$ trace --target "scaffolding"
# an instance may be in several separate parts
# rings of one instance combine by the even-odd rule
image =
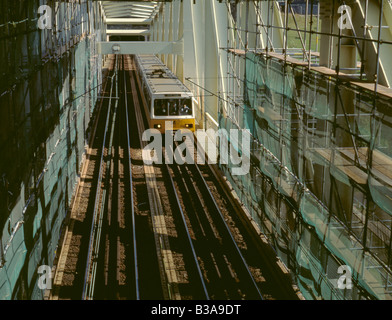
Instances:
[[[245,176],[232,176],[230,166],[222,166],[243,202],[271,241],[277,253],[292,272],[295,281],[307,299],[390,299],[392,291],[391,273],[392,183],[392,126],[390,53],[392,49],[392,7],[390,1],[287,1],[260,1],[238,1],[234,4],[227,2],[228,10],[232,12],[231,23],[228,29],[227,64],[229,82],[228,109],[220,111],[219,126],[229,129],[236,128],[249,129],[253,138],[250,173]],[[337,269],[342,265],[348,265],[352,271],[353,289],[340,289],[335,282],[340,276]]]
[[[247,175],[233,175],[231,165],[220,165],[257,224],[269,238],[278,255],[292,272],[293,279],[307,299],[391,299],[392,131],[391,97],[392,69],[389,65],[392,54],[392,6],[390,0],[219,1],[161,1],[148,4],[104,3],[90,0],[58,1],[0,1],[0,81],[0,142],[3,150],[0,165],[0,299],[24,298],[39,299],[43,296],[37,285],[39,264],[51,265],[58,243],[58,237],[74,190],[83,156],[88,122],[92,114],[102,81],[101,72],[102,64],[95,43],[107,39],[104,17],[118,19],[125,9],[127,14],[147,5],[142,23],[150,24],[151,40],[184,41],[183,55],[161,55],[162,60],[193,90],[197,101],[197,119],[203,128],[248,129],[252,136],[251,169]],[[52,29],[38,29],[40,5],[52,7]],[[353,288],[340,288],[337,284],[343,264],[349,266],[352,272]],[[240,153],[242,148],[239,139],[231,142]]]
[[[94,42],[101,40],[102,19],[100,3],[87,0],[62,2],[58,1],[13,1],[1,0],[0,5],[0,112],[1,129],[0,140],[2,151],[0,162],[1,185],[0,190],[0,300],[13,299],[42,299],[44,291],[38,287],[38,267],[43,264],[52,267],[64,221],[73,196],[85,150],[88,125],[100,90],[102,62]],[[52,9],[49,18],[52,28],[40,28],[38,23],[44,12],[40,10],[41,6]]]

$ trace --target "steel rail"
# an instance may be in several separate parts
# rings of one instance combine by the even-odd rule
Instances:
[[[170,174],[169,168],[169,164],[165,164],[169,179],[171,183],[172,190],[176,200],[177,206],[180,212],[182,220],[189,244],[191,248],[192,253],[198,273],[205,296],[207,300],[211,300],[210,299],[206,286],[203,275],[202,274],[195,250],[193,244],[186,221],[184,213],[175,187],[174,182]]]
[[[133,241],[134,259],[135,277],[135,281],[136,299],[140,301],[139,279],[137,254],[136,235],[135,214],[134,207],[133,190],[132,185],[133,187],[132,170],[132,162],[130,150],[131,150],[130,145],[130,129],[129,124],[128,103],[128,99],[127,86],[125,66],[125,57],[123,57],[123,62],[124,86],[125,106],[126,118],[127,138],[128,158],[129,170],[130,188],[131,210],[132,225]]]
[[[237,212],[242,212],[245,216],[241,214],[236,217],[238,217],[252,239],[257,243],[261,243],[260,236],[250,220],[249,219],[244,211],[243,204],[240,203],[239,198],[235,199],[232,194],[232,190],[226,182],[224,176],[219,173],[207,160],[206,163],[215,179],[220,185],[224,194],[230,203],[230,204]],[[271,274],[279,285],[283,288],[282,291],[287,291],[294,290],[290,282],[285,281],[284,277],[277,275],[272,268],[275,264],[276,252],[272,246],[269,243],[268,245],[273,253],[273,257],[269,256],[265,249],[258,245],[257,246],[261,256],[264,260],[269,262],[268,267],[269,270],[272,270]],[[289,300],[294,299],[298,299],[298,296],[288,295],[287,298]]]
[[[166,228],[162,204],[156,184],[155,175],[153,166],[144,164],[144,169],[152,222],[157,255],[163,292],[165,299],[173,300],[179,300],[180,296],[173,261],[168,238],[166,234],[159,234],[159,228]],[[145,129],[141,108],[141,104],[146,104],[140,82],[137,73],[136,67],[131,72],[132,76],[130,78],[131,88],[134,93],[133,97],[135,109],[137,127],[139,134],[139,142],[142,149],[147,143],[141,138]],[[141,97],[141,101],[139,101],[137,92],[139,92]],[[131,61],[131,65],[135,65],[134,61]]]
[[[207,183],[204,178],[200,169],[196,161],[193,166],[196,168],[197,177],[202,181],[201,187],[206,191],[208,195],[208,199],[204,199],[211,202],[212,202],[213,206],[212,210],[216,211],[221,221],[225,227],[224,231],[226,231],[226,233],[229,237],[231,243],[234,247],[237,254],[240,258],[242,265],[245,269],[248,276],[257,292],[257,294],[261,300],[264,300],[262,295],[258,287],[254,278],[249,269],[248,265],[239,248],[230,230],[218,205],[217,204],[215,199]],[[194,143],[196,152],[200,152],[201,149],[198,148],[200,145],[195,137]],[[189,164],[183,163],[192,171]],[[178,147],[179,142],[175,141],[175,145]],[[179,165],[177,165],[178,171],[181,172]],[[201,188],[199,192],[202,192]]]
[[[228,225],[227,224],[221,211],[202,173],[196,161],[194,166],[198,175],[202,182],[204,188],[209,196],[210,201],[213,203],[215,211],[216,211],[221,219],[221,221],[225,227],[225,229],[230,238],[233,245],[244,266],[249,277],[261,300],[264,300],[262,295],[250,270],[247,263],[240,250],[232,234]],[[197,152],[200,152],[200,145],[195,137],[195,141],[194,141]]]
[[[249,269],[248,265],[239,248],[229,228],[219,207],[216,202],[216,201],[209,188],[207,183],[204,178],[197,164],[195,164],[196,171],[198,172],[199,176],[199,177],[202,181],[205,189],[207,191],[211,201],[213,202],[215,211],[219,213],[219,216],[225,227],[226,231],[230,238],[235,249],[236,249],[237,253],[241,260],[243,265],[245,268],[249,277],[255,288],[261,300],[263,300],[263,297],[250,270]]]
[[[118,99],[116,99],[115,102],[114,110],[111,125],[109,143],[108,148],[108,152],[106,164],[105,189],[103,190],[103,194],[101,202],[101,209],[99,213],[99,220],[97,232],[97,237],[95,242],[94,253],[94,257],[92,267],[92,276],[89,296],[91,301],[94,295],[95,281],[97,268],[101,234],[102,232],[102,228],[103,218],[105,211],[106,198],[107,188],[109,188],[109,183],[110,177],[112,149],[113,144],[114,132],[116,123],[117,115],[118,103]],[[118,97],[119,86],[118,85],[118,80],[119,59],[115,62],[117,62],[115,71],[116,97]]]

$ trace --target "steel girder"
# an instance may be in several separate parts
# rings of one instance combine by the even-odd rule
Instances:
[[[143,2],[137,1],[101,1],[101,5],[103,10],[105,20],[108,19],[131,18],[142,19],[149,19],[153,18],[157,11],[158,2],[154,1],[148,1]]]

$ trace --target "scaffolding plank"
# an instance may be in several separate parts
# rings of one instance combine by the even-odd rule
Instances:
[[[290,63],[294,65],[305,66],[309,65],[308,64],[308,62],[293,58],[288,55],[285,56],[285,55],[273,52],[269,52],[267,53],[262,53],[265,54],[268,58],[268,56],[273,57],[281,61],[289,62]]]
[[[377,93],[387,97],[390,98],[392,98],[392,89],[382,85],[378,84],[377,87]],[[353,81],[352,84],[356,86],[370,91],[374,91],[375,89],[375,83],[369,83],[357,82]]]
[[[335,155],[334,159],[333,164],[336,168],[340,170],[353,180],[362,185],[367,183],[367,179],[368,175],[363,171],[357,167],[350,161],[346,159],[340,154],[340,150],[335,150]],[[315,151],[328,161],[332,163],[331,158],[332,150],[330,149],[315,149]]]
[[[392,186],[392,159],[385,154],[377,150],[373,150],[372,164],[371,167],[373,174],[382,181],[383,181]],[[360,164],[365,168],[367,167],[367,159],[368,147],[362,147],[357,149],[360,160]],[[355,157],[355,153],[354,148],[343,148],[338,150],[345,155],[354,162]]]

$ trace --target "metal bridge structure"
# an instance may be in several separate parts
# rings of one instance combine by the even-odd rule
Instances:
[[[78,0],[70,1],[23,1],[12,3],[2,0],[0,4],[0,60],[0,100],[1,144],[5,151],[0,163],[1,186],[0,241],[0,299],[44,298],[38,285],[40,265],[53,266],[64,222],[75,192],[88,136],[86,131],[102,88],[103,77],[101,72],[108,55],[156,54],[195,95],[197,129],[247,130],[251,133],[250,172],[244,175],[233,175],[234,164],[221,164],[221,168],[258,232],[264,234],[280,259],[289,270],[293,281],[306,299],[391,299],[392,295],[392,87],[392,2],[387,0],[315,0],[255,1],[235,0],[107,1]],[[240,138],[229,141],[240,154],[246,147]]]

